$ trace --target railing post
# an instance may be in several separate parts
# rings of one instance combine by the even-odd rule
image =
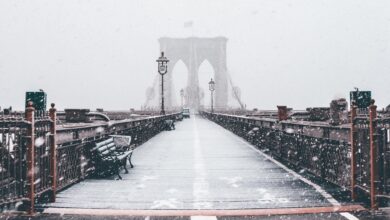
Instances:
[[[377,107],[374,100],[372,100],[370,105],[369,108],[369,118],[370,148],[370,191],[371,209],[377,209],[376,196],[376,175],[377,177],[376,168],[376,121],[375,121],[377,117]]]
[[[56,143],[56,110],[55,105],[53,102],[49,111],[49,116],[51,120],[50,133],[50,157],[51,174],[52,186],[52,194],[51,201],[55,203],[56,198],[57,184],[57,164]]]
[[[30,201],[30,205],[28,208],[28,212],[29,214],[33,214],[35,210],[34,211],[35,195],[35,134],[34,136],[35,127],[34,110],[33,103],[30,101],[27,106],[26,111],[26,120],[30,122],[27,133],[28,138],[27,151],[27,175],[28,183],[27,181],[28,187],[28,197]]]
[[[356,107],[353,102],[351,105],[351,124],[350,133],[351,153],[351,198],[354,202],[356,199],[356,193],[355,189],[356,185],[356,138],[355,123],[355,119],[357,115],[357,107]]]

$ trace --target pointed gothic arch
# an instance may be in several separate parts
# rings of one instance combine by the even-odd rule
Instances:
[[[172,104],[173,93],[172,88],[172,70],[176,63],[181,59],[188,69],[187,92],[187,98],[186,102],[192,109],[198,109],[200,104],[199,93],[199,87],[198,70],[203,61],[206,60],[210,63],[214,70],[214,78],[216,83],[215,98],[215,108],[226,108],[228,100],[228,83],[226,59],[226,48],[227,38],[223,37],[207,38],[199,38],[195,37],[183,38],[168,38],[164,37],[159,39],[160,46],[160,50],[165,52],[166,56],[170,61],[168,64],[168,72],[164,78],[165,94],[165,103],[167,107],[173,107]]]
[[[210,79],[215,77],[215,71],[213,67],[207,59],[204,59],[201,63],[198,68],[198,75],[200,94],[200,102],[201,106],[208,107],[210,107],[211,103],[210,93],[209,89],[209,85]]]
[[[172,67],[171,73],[172,75],[172,104],[175,106],[181,106],[182,99],[180,94],[180,90],[182,89],[184,90],[184,98],[186,95],[185,91],[187,86],[188,71],[188,67],[182,60],[178,60]],[[186,106],[186,102],[185,97],[183,100],[183,105]]]

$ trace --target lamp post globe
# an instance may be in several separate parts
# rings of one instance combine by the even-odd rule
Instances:
[[[165,115],[164,98],[164,75],[167,73],[168,69],[168,64],[169,60],[164,56],[164,52],[161,52],[161,56],[155,61],[158,63],[158,72],[161,76],[161,96],[162,100],[161,101],[161,115]]]
[[[213,103],[213,93],[215,90],[215,81],[211,78],[210,82],[209,83],[209,89],[211,93],[211,110],[212,114],[214,112]]]

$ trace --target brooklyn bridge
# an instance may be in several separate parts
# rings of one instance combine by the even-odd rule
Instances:
[[[251,218],[328,219],[386,218],[386,209],[389,205],[390,191],[390,109],[378,110],[369,91],[351,90],[349,104],[346,99],[336,99],[322,107],[295,110],[286,106],[277,106],[270,110],[246,109],[226,69],[226,38],[191,38],[181,39],[161,38],[160,43],[162,52],[157,62],[160,83],[148,90],[160,94],[154,102],[147,96],[149,105],[140,110],[120,111],[106,111],[102,109],[66,109],[58,112],[54,103],[47,109],[47,94],[43,90],[26,93],[26,111],[17,111],[4,107],[0,118],[1,174],[0,181],[2,218],[19,219],[65,219],[106,218],[120,219],[157,218],[225,219],[245,217]],[[181,105],[174,105],[172,101],[173,89],[170,69],[181,58],[189,68],[188,80]],[[210,102],[206,105],[200,103],[202,98],[197,73],[198,65],[205,59],[209,59],[216,70],[214,77],[207,86],[210,91]],[[227,104],[236,102],[235,107]]]
[[[365,1],[349,0],[328,1],[320,0],[211,0],[114,0],[39,0],[29,1],[1,0],[0,5],[0,220],[170,220],[258,220],[390,220],[390,0]]]

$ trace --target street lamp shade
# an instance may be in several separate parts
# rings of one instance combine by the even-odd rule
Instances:
[[[155,61],[158,62],[158,71],[160,75],[163,75],[167,73],[168,68],[167,63],[170,61],[164,56],[164,52],[161,52],[161,56]]]
[[[215,89],[215,81],[213,81],[212,77],[209,83],[209,89],[210,91],[214,91]]]

